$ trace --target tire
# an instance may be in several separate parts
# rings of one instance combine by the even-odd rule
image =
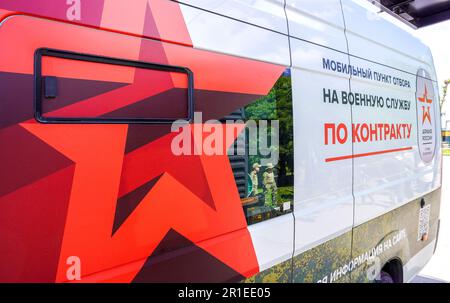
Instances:
[[[380,276],[380,280],[379,278],[378,283],[389,284],[395,283],[394,280],[390,274],[384,271],[381,271]]]

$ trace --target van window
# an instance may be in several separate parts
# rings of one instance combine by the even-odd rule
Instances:
[[[289,213],[293,211],[294,185],[294,161],[292,91],[290,69],[287,69],[282,75],[268,94],[230,115],[227,119],[242,120],[246,122],[246,131],[237,140],[235,145],[239,146],[239,140],[245,141],[245,151],[241,152],[238,146],[235,154],[229,156],[243,208],[248,224],[254,224],[275,217]]]
[[[73,123],[170,123],[178,119],[190,120],[193,112],[192,89],[193,85],[192,74],[187,68],[109,58],[46,49],[42,49],[36,52],[35,62],[36,67],[35,116],[40,122]]]

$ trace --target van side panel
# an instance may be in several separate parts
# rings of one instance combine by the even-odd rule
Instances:
[[[439,98],[433,62],[429,49],[418,40],[364,8],[359,0],[343,2],[344,13],[351,65],[355,71],[351,76],[352,109],[353,149],[355,213],[352,259],[358,261],[368,250],[373,249],[373,258],[351,274],[352,281],[362,282],[370,280],[370,271],[380,270],[384,264],[394,258],[400,261],[404,268],[403,279],[408,282],[425,264],[433,254],[438,226],[440,202],[441,172],[441,151]],[[380,32],[389,33],[380,36]]]
[[[333,58],[342,62],[348,62],[347,48],[344,32],[344,23],[341,11],[340,1],[308,1],[290,0],[285,4],[289,23],[293,73],[293,80],[295,152],[295,248],[294,259],[293,278],[295,282],[320,280],[324,270],[335,270],[340,263],[348,260],[351,255],[351,239],[350,234],[353,222],[352,161],[328,161],[332,157],[352,154],[352,145],[350,141],[336,144],[334,136],[340,123],[351,124],[351,107],[335,103],[334,91],[349,90],[349,75],[339,75],[323,68],[327,58]],[[313,274],[305,269],[301,260],[304,252],[314,248],[321,249],[319,245],[335,238],[340,238],[339,245],[328,246],[325,254],[311,252],[310,256],[318,257],[317,262],[325,266]],[[340,135],[349,136],[339,127]]]
[[[354,146],[354,184],[355,206],[355,225],[358,225],[420,197],[440,187],[441,162],[440,151],[440,119],[434,69],[428,49],[416,39],[384,20],[378,18],[360,6],[357,2],[347,1],[343,6],[347,26],[346,34],[349,43],[350,63],[354,68],[364,70],[362,74],[353,74],[351,81],[351,89],[354,94],[361,94],[363,99],[372,98],[369,102],[354,102],[352,110],[355,131]],[[372,31],[376,29],[390,34],[377,35]],[[374,156],[356,156],[371,154]],[[370,133],[366,135],[366,127]]]
[[[258,260],[243,212],[228,156],[173,156],[171,145],[174,134],[170,130],[170,125],[96,123],[92,124],[42,124],[34,121],[33,96],[35,51],[43,47],[84,54],[186,67],[193,72],[195,78],[194,91],[197,109],[205,119],[219,119],[267,94],[283,72],[286,66],[201,50],[185,45],[152,40],[34,17],[12,15],[2,21],[0,28],[0,40],[6,42],[0,53],[0,84],[3,93],[0,130],[2,168],[0,178],[0,227],[1,251],[0,280],[11,282],[67,282],[67,270],[73,256],[80,260],[82,281],[128,282],[133,281],[237,281],[259,272]],[[97,117],[137,115],[160,97],[166,100],[171,93],[182,87],[178,78],[171,75],[156,79],[130,67],[121,75],[107,72],[108,68],[98,68],[97,63],[64,62],[76,69],[62,69],[46,59],[42,61],[48,76],[57,77],[60,93],[69,96],[71,101],[53,110],[55,115],[88,113]],[[165,33],[166,25],[151,6],[143,16],[141,32],[154,29]],[[180,30],[188,34],[181,10],[171,2],[169,10],[159,7],[174,22],[185,25]],[[102,11],[101,20],[114,19],[116,9]],[[258,81],[254,81],[254,75],[259,75]]]
[[[311,283],[334,283],[351,282],[358,283],[373,282],[379,278],[379,272],[386,263],[393,260],[398,260],[403,267],[403,282],[409,281],[419,272],[432,256],[435,248],[439,222],[440,200],[440,188],[424,196],[425,205],[421,207],[421,199],[416,199],[392,211],[382,215],[358,226],[353,230],[336,237],[295,256],[291,262],[294,266],[293,281]],[[288,264],[286,262],[253,276],[247,281],[266,282],[287,282]],[[352,257],[349,259],[347,245],[353,240]],[[427,230],[427,238],[421,238],[421,232],[425,226]],[[424,216],[428,216],[428,220],[424,220]]]
[[[194,47],[200,49],[256,59],[286,66],[290,66],[289,40],[286,34],[287,26],[282,1],[259,1],[255,3],[239,1],[229,1],[217,3],[210,1],[199,1],[181,1],[180,7],[187,25]],[[262,271],[282,262],[288,260],[292,257],[294,228],[293,215],[285,215],[252,225],[248,226],[258,260],[259,268]],[[248,70],[255,83],[263,80],[265,76],[253,70]],[[217,69],[217,74],[221,76],[216,82],[225,82],[230,80],[221,75],[221,71]]]
[[[387,262],[393,259],[399,260],[404,269],[403,274],[403,281],[406,282],[419,272],[432,255],[435,247],[439,221],[441,190],[439,189],[423,196],[425,204],[421,206],[421,199],[416,199],[392,211],[371,220],[355,228],[353,234],[353,251],[352,259],[354,268],[351,272],[351,281],[359,283],[364,282],[369,282],[374,279],[378,279],[377,274]],[[424,225],[427,229],[427,234],[425,238],[421,236]],[[416,261],[416,255],[421,255],[421,259]]]
[[[441,177],[441,144],[437,81],[429,48],[366,10],[360,0],[260,0],[256,1],[158,0],[135,0],[132,4],[114,0],[91,0],[73,4],[51,1],[0,1],[0,89],[2,93],[0,107],[0,282],[68,282],[72,264],[80,264],[82,282],[365,282],[375,280],[382,265],[395,257],[403,264],[405,280],[410,280],[432,255],[438,229]],[[200,142],[190,141],[189,146],[200,150],[209,133],[200,132],[209,119],[220,120],[261,100],[275,100],[274,89],[282,77],[289,78],[289,95],[293,104],[294,163],[291,172],[289,211],[251,226],[227,151],[244,128],[223,127],[221,155],[173,155],[173,138],[184,131],[189,137],[201,134]],[[193,96],[195,108],[202,118],[174,133],[169,123],[142,123],[145,119],[183,116],[187,110],[187,96]],[[193,86],[178,72],[118,64],[118,61],[180,68],[193,75]],[[39,59],[39,50],[64,52],[73,58],[45,56]],[[43,114],[56,120],[39,123],[37,100],[43,104]],[[111,123],[109,119],[124,119],[128,122]],[[37,75],[37,65],[42,67],[42,78]],[[36,88],[37,78],[44,84]],[[229,143],[227,130],[233,134]]]

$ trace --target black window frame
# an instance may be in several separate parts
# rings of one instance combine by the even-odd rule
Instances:
[[[185,120],[192,123],[194,116],[194,80],[192,71],[188,68],[184,67],[167,65],[162,64],[122,59],[107,57],[46,48],[40,48],[35,51],[34,62],[34,115],[36,120],[41,123],[79,124],[169,124],[179,120]],[[115,65],[170,72],[182,73],[187,75],[188,82],[187,95],[188,116],[184,118],[119,118],[97,117],[87,118],[89,117],[49,117],[43,116],[42,109],[42,94],[43,90],[42,63],[42,56],[51,57],[97,63],[110,64]]]

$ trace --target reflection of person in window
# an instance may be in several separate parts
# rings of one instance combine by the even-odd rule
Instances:
[[[268,163],[270,164],[267,164],[266,170],[263,174],[263,183],[265,191],[264,193],[265,197],[265,201],[271,201],[271,205],[274,206],[276,205],[277,187],[275,180],[275,177],[273,168],[274,168],[272,163]]]
[[[258,175],[261,166],[257,163],[254,163],[250,175],[251,180],[252,184],[252,189],[251,196],[256,196],[258,193]]]

